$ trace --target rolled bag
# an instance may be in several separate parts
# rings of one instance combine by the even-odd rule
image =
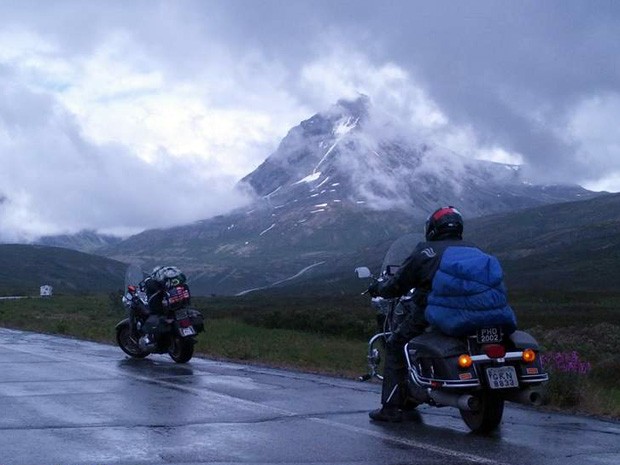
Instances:
[[[428,304],[425,310],[425,316],[428,322],[447,335],[459,337],[474,333],[478,329],[484,327],[501,327],[505,334],[512,334],[517,328],[516,316],[508,304],[502,269],[497,258],[474,247],[466,247],[452,246],[445,250],[438,269],[433,279],[431,291],[428,296]]]

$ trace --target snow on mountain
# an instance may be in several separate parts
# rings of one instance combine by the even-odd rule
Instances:
[[[465,158],[449,150],[416,140],[387,128],[383,132],[373,125],[371,100],[363,96],[353,101],[340,101],[326,111],[315,115],[291,129],[274,152],[254,171],[241,180],[238,188],[254,192],[256,200],[250,207],[189,225],[168,229],[146,231],[107,249],[106,255],[126,261],[141,262],[147,267],[164,262],[179,265],[190,277],[194,293],[232,294],[291,284],[300,280],[351,272],[361,252],[411,230],[419,231],[428,213],[441,205],[451,204],[459,207],[466,219],[499,212],[516,210],[539,205],[588,198],[594,194],[578,186],[538,186],[523,179],[521,167]]]
[[[467,216],[476,216],[557,201],[571,200],[588,193],[578,186],[555,186],[551,191],[535,185],[523,178],[521,167],[465,158],[447,149],[412,140],[406,136],[382,138],[370,130],[371,104],[368,98],[363,96],[353,102],[340,101],[326,112],[315,115],[289,131],[275,152],[260,166],[241,181],[241,185],[249,186],[256,194],[268,203],[281,206],[291,202],[304,202],[309,198],[315,203],[319,201],[327,206],[339,200],[377,210],[402,210],[420,218],[441,204],[457,204]]]

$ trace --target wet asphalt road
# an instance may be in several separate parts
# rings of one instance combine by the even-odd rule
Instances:
[[[377,405],[380,385],[195,358],[186,365],[175,365],[168,357],[156,355],[137,362],[126,357],[117,347],[0,328],[0,465],[215,464],[496,464],[542,465],[620,464],[620,422],[601,421],[580,417],[546,413],[508,404],[501,431],[489,437],[470,435],[455,409],[422,407],[412,422],[387,425],[369,422],[366,412]]]

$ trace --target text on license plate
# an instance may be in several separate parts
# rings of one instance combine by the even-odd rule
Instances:
[[[191,325],[190,327],[182,328],[180,328],[181,335],[184,336],[190,336],[195,334],[195,331],[193,327]]]
[[[502,341],[502,333],[501,328],[495,327],[489,328],[481,328],[477,330],[477,342],[481,344],[492,343],[497,343]]]
[[[490,389],[500,389],[518,387],[518,379],[514,367],[509,366],[495,368],[491,367],[487,368],[486,372],[489,383]]]

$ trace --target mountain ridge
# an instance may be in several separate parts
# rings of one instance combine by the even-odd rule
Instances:
[[[123,261],[134,261],[148,268],[164,262],[176,264],[194,276],[192,285],[196,292],[210,294],[234,294],[257,288],[267,288],[316,274],[379,242],[388,240],[422,224],[428,213],[443,204],[455,204],[468,218],[545,204],[591,197],[597,195],[578,186],[536,186],[524,180],[519,167],[478,160],[470,160],[448,151],[420,142],[408,142],[403,138],[377,139],[371,131],[371,108],[369,99],[361,98],[353,102],[340,101],[325,112],[318,113],[290,130],[273,153],[255,170],[240,181],[238,188],[253,190],[257,198],[252,205],[220,216],[173,228],[146,231],[98,251],[108,256]]]

